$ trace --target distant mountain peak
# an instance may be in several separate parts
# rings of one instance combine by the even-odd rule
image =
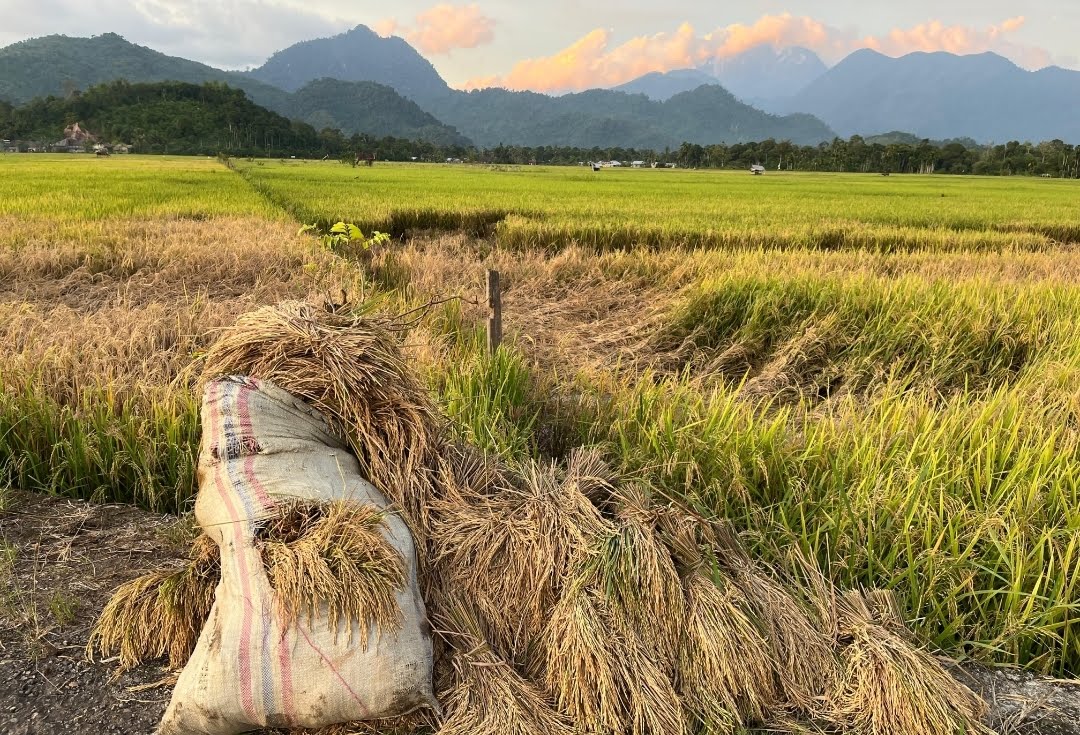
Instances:
[[[260,67],[249,72],[251,77],[289,91],[294,91],[313,81],[324,78],[333,78],[345,81],[370,81],[390,86],[404,96],[418,102],[426,102],[449,93],[449,88],[432,64],[403,39],[396,37],[383,38],[362,24],[335,36],[304,41],[275,53]]]
[[[803,47],[786,47],[778,48],[766,43],[753,47],[733,56],[715,59],[702,66],[701,70],[710,74],[737,97],[745,101],[754,102],[792,96],[803,89],[826,72],[828,68],[816,53]]]
[[[705,72],[697,69],[685,69],[666,72],[651,72],[631,81],[613,88],[613,90],[630,94],[643,94],[653,101],[664,101],[678,94],[694,90],[702,86],[709,85],[719,86],[719,81]]]

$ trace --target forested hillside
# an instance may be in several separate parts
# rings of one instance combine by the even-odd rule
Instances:
[[[361,133],[377,137],[391,136],[427,141],[436,145],[470,145],[470,140],[453,128],[444,124],[410,100],[404,98],[388,86],[371,82],[349,82],[330,79],[320,79],[308,84],[289,96],[286,109],[289,116],[303,121],[320,130],[325,128],[338,129],[346,134]]]
[[[296,122],[256,105],[240,91],[219,83],[196,84],[173,82],[131,84],[122,81],[96,86],[67,98],[50,97],[16,108],[9,104],[0,106],[0,138],[38,140],[48,143],[60,138],[66,125],[77,122],[103,140],[133,144],[140,153],[206,153],[227,152],[237,154],[272,151],[291,152],[317,151],[320,147],[318,134],[311,126]]]

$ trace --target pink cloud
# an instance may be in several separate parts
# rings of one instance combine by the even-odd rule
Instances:
[[[897,56],[917,51],[929,52],[942,51],[958,54],[966,54],[996,51],[1029,68],[1040,68],[1053,62],[1050,54],[1043,49],[1011,43],[1006,37],[1022,28],[1026,22],[1024,15],[1005,20],[999,24],[980,29],[963,26],[946,26],[940,21],[934,20],[906,29],[895,29],[883,37],[868,36],[861,41],[859,45],[877,50],[888,55]]]
[[[1025,17],[1018,17],[981,29],[964,26],[947,26],[939,21],[930,21],[908,29],[895,29],[884,36],[860,37],[829,26],[815,18],[785,14],[763,16],[751,25],[732,24],[701,36],[690,24],[684,23],[676,31],[636,37],[616,46],[609,30],[596,29],[552,56],[522,60],[505,75],[470,80],[463,86],[467,89],[495,86],[549,92],[579,91],[587,88],[613,86],[651,72],[662,72],[697,66],[713,59],[729,57],[763,44],[808,47],[832,62],[858,48],[872,48],[887,54],[897,56],[916,51],[948,51],[961,54],[997,51],[1030,68],[1045,66],[1051,58],[1043,49],[1011,43],[1006,37],[1024,26]]]
[[[395,34],[399,30],[400,25],[396,19],[392,18],[384,18],[373,24],[372,29],[379,35],[383,37],[389,37]]]
[[[442,3],[422,12],[415,17],[413,25],[404,26],[393,18],[384,19],[375,24],[374,30],[382,36],[401,34],[407,40],[425,54],[438,55],[448,54],[456,49],[474,48],[491,42],[494,38],[495,21],[481,12],[478,4],[456,5]]]

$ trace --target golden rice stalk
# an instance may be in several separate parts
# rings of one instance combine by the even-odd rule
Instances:
[[[598,449],[593,447],[581,447],[571,451],[564,470],[560,475],[565,486],[575,489],[595,503],[603,503],[614,491],[618,482],[617,475]]]
[[[993,732],[982,723],[986,713],[985,702],[954,678],[927,652],[911,644],[901,632],[903,626],[898,619],[878,618],[896,606],[886,601],[884,592],[865,596],[856,590],[840,595],[836,602],[843,663],[843,675],[832,701],[833,719],[869,735],[955,735]]]
[[[442,698],[445,716],[438,730],[439,735],[571,735],[578,731],[554,707],[550,698],[533,684],[522,677],[515,668],[490,646],[476,610],[455,593],[445,603],[436,623],[445,633],[453,647],[451,655],[452,669],[450,689]]]
[[[220,578],[220,563],[217,545],[207,536],[201,535],[194,542],[186,565],[181,570],[151,572],[121,586],[106,605],[94,626],[87,647],[87,654],[92,658],[96,651],[103,657],[119,656],[119,673],[148,661],[168,655],[170,669],[182,668],[191,655],[213,604],[215,588]]]
[[[215,341],[205,356],[200,383],[229,375],[243,375],[269,381],[322,411],[355,452],[365,476],[402,509],[415,535],[419,533],[418,553],[422,554],[430,502],[436,495],[435,470],[444,441],[441,423],[426,392],[409,363],[403,358],[392,322],[372,316],[353,317],[322,310],[303,302],[287,302],[243,315]]]
[[[542,671],[536,674],[553,695],[560,710],[566,712],[579,728],[602,735],[686,735],[687,725],[682,703],[670,679],[657,662],[655,652],[648,649],[628,626],[609,610],[604,598],[596,591],[575,583],[553,608],[541,642],[543,653]]]
[[[448,496],[445,502],[435,503],[432,539],[436,566],[450,588],[466,593],[491,626],[493,641],[505,650],[522,651],[541,633],[548,611],[553,606],[569,569],[588,551],[590,540],[611,532],[612,528],[581,490],[592,488],[592,477],[579,475],[574,464],[564,473],[551,464],[528,463],[520,469],[519,486],[510,485],[505,478],[494,485],[463,488]]]
[[[730,574],[751,606],[770,648],[769,659],[773,664],[785,698],[790,704],[810,714],[820,710],[829,692],[833,690],[840,675],[839,663],[834,648],[831,629],[812,615],[811,611],[778,582],[752,566],[741,564],[735,570],[723,570]]]
[[[340,501],[328,503],[292,503],[279,507],[278,514],[259,526],[256,539],[270,583],[274,589],[283,619],[288,622],[305,613],[309,621],[324,613],[330,628],[336,631],[343,623],[350,630],[359,629],[359,645],[367,647],[369,627],[381,631],[397,630],[402,617],[395,593],[406,586],[406,568],[402,557],[383,535],[383,512],[373,506]]]
[[[674,674],[674,662],[682,632],[685,614],[681,582],[670,553],[662,543],[642,512],[627,510],[616,522],[617,526],[603,537],[583,567],[587,585],[602,592],[609,609],[636,631],[638,637],[654,654],[665,671]]]
[[[735,732],[736,728],[764,722],[776,706],[779,695],[777,678],[771,663],[772,651],[754,621],[749,603],[736,585],[725,582],[722,589],[713,580],[700,572],[684,578],[684,590],[687,609],[684,635],[678,657],[677,683],[679,692],[688,707],[702,722],[711,725],[710,733]]]

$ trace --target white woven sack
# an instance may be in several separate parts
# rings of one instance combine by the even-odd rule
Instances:
[[[367,648],[360,648],[358,631],[331,630],[324,619],[298,615],[283,621],[254,540],[258,521],[273,515],[276,504],[297,499],[321,501],[347,500],[386,509],[391,505],[384,495],[361,477],[357,459],[329,431],[323,415],[290,394],[264,381],[232,377],[211,383],[204,394],[196,514],[199,525],[220,546],[222,571],[213,607],[191,658],[181,674],[159,729],[160,735],[230,735],[264,727],[316,728],[338,723],[400,716],[437,704],[432,691],[432,652],[430,630],[418,586],[414,543],[406,524],[393,511],[386,514],[383,535],[405,559],[408,583],[397,595],[402,625],[394,631],[370,632]]]

